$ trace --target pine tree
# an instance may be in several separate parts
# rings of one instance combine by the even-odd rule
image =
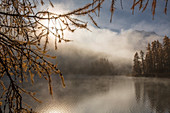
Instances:
[[[162,44],[158,41],[157,40],[158,48],[158,73],[162,73],[163,71],[163,51]]]
[[[157,41],[153,41],[152,44],[151,50],[152,54],[152,66],[153,70],[152,71],[153,73],[157,72],[158,64],[158,51],[157,53],[158,48],[157,45]]]
[[[144,57],[144,53],[141,49],[140,53],[141,63],[141,71],[143,75],[145,72]]]
[[[153,59],[152,55],[151,46],[149,42],[148,44],[147,51],[145,59],[145,60],[146,73],[151,73],[153,69],[153,64],[152,61],[153,63],[152,57]]]
[[[170,40],[166,35],[163,40],[163,45],[164,59],[164,71],[166,72],[170,72]]]
[[[134,63],[133,70],[134,74],[139,75],[141,74],[141,62],[138,60],[140,59],[138,53],[136,52],[134,56]]]

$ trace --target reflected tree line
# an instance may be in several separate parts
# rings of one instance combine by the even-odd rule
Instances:
[[[136,52],[134,56],[133,73],[133,75],[138,76],[154,76],[159,77],[163,76],[170,77],[170,40],[166,35],[163,40],[163,43],[161,43],[157,40],[158,41],[153,41],[152,43],[148,43],[147,49],[146,51],[146,55],[144,55],[144,53],[141,49],[140,53]]]
[[[142,103],[144,106],[149,100],[150,107],[152,112],[157,113],[170,113],[170,96],[169,98],[170,92],[169,83],[157,82],[151,81],[145,82],[147,81],[139,81],[135,82],[135,87],[136,97],[137,103]]]

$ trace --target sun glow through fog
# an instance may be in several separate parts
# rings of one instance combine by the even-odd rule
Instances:
[[[43,113],[65,113],[56,109],[51,109],[53,110],[48,110]]]
[[[66,104],[58,103],[58,102],[54,100],[50,100],[49,102],[45,103],[44,103],[36,108],[36,112],[41,113],[70,113],[71,111],[70,110],[70,106]]]
[[[53,12],[53,13],[48,15],[48,13],[44,13],[43,16],[43,18],[51,18],[49,19],[44,19],[40,20],[40,22],[43,26],[43,28],[38,30],[47,29],[49,30],[49,36],[50,38],[48,39],[53,39],[50,41],[54,42],[54,39],[57,37],[64,38],[64,35],[67,30],[66,31],[67,26],[62,23],[65,22],[65,18],[61,17],[62,18],[58,18],[58,16],[69,12],[69,10],[64,9],[64,6],[63,5],[55,4],[53,5],[56,7],[51,7],[51,5],[47,4],[43,7],[42,6],[42,10],[46,9],[46,7],[49,12]]]
[[[55,108],[55,106],[48,106],[44,107],[40,110],[39,108],[38,112],[41,113],[67,113],[67,111],[61,108],[56,107],[58,106],[57,104]]]

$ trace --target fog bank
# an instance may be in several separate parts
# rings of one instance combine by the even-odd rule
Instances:
[[[91,66],[92,62],[98,61],[102,58],[104,58],[109,61],[108,62],[113,64],[115,70],[116,70],[120,72],[124,71],[122,69],[126,70],[131,70],[131,66],[133,62],[133,57],[135,52],[141,50],[145,51],[147,44],[153,41],[153,40],[157,40],[161,41],[163,36],[159,36],[154,32],[139,31],[130,29],[128,30],[121,30],[121,32],[120,33],[106,29],[98,29],[91,26],[89,27],[92,32],[86,30],[80,29],[76,30],[74,33],[66,32],[65,33],[65,37],[74,41],[67,43],[62,43],[58,44],[58,49],[55,53],[55,51],[51,49],[52,53],[57,55],[57,61],[62,70],[67,71],[71,71],[76,69],[85,68],[80,71],[85,70],[87,70],[87,67]],[[51,43],[49,48],[53,48],[53,43]]]

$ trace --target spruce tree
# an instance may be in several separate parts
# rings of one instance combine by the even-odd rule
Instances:
[[[153,64],[152,61],[153,63],[152,57],[153,59],[152,55],[151,46],[149,42],[148,44],[147,51],[145,59],[145,60],[146,73],[151,73],[153,69]]]
[[[157,40],[158,48],[158,73],[162,73],[163,71],[163,59],[164,55],[163,57],[163,51],[162,44],[158,41]]]
[[[138,53],[136,52],[134,56],[134,63],[133,70],[134,74],[139,75],[141,74],[141,62],[138,60],[140,59]]]
[[[163,40],[163,45],[164,59],[164,71],[166,72],[170,72],[170,40],[166,35]]]
[[[143,75],[145,72],[144,57],[144,53],[141,49],[140,53],[141,63],[141,71]]]

